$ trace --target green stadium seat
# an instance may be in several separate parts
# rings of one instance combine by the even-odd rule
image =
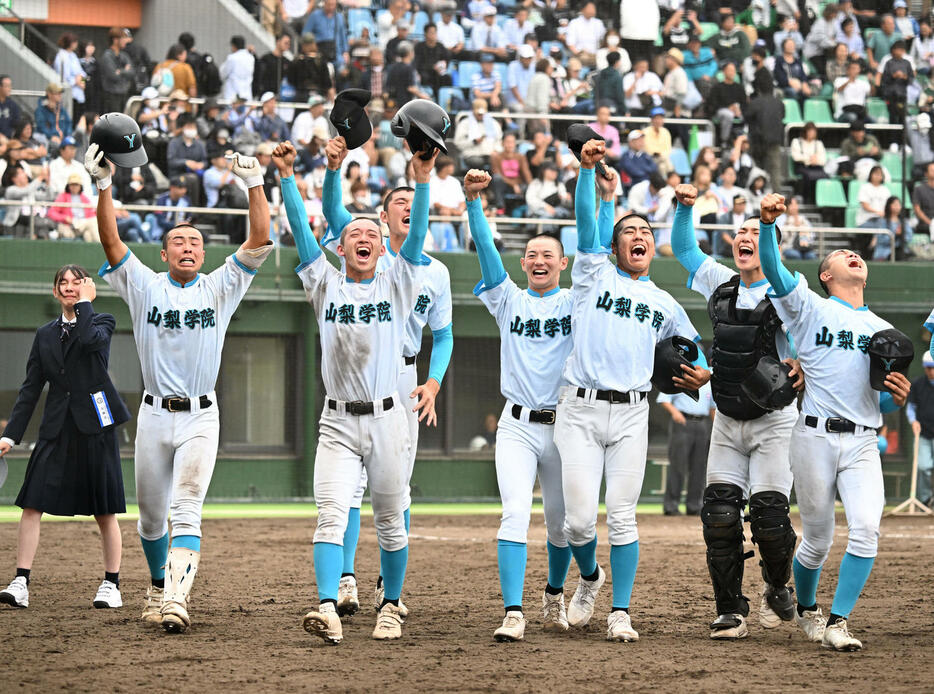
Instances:
[[[833,84],[829,82],[825,82],[822,86],[818,98],[829,100],[832,99],[833,93]]]
[[[866,108],[867,115],[873,122],[880,123],[889,123],[887,105],[883,99],[875,97],[871,97],[867,99]]]
[[[847,188],[847,196],[850,206],[859,207],[858,197],[859,191],[864,182],[857,179],[853,179],[849,181]]]
[[[807,99],[804,104],[803,120],[813,122],[819,124],[833,123],[834,121],[829,102],[822,99]]]
[[[703,43],[705,41],[719,32],[719,26],[717,23],[707,22],[701,22],[700,24],[701,30],[700,39]]]
[[[890,174],[893,181],[901,181],[904,177],[904,172],[902,162],[901,152],[893,152],[887,151],[883,153],[881,162],[883,166]],[[911,167],[910,157],[906,157],[906,165],[909,171]]]
[[[800,107],[798,101],[794,99],[783,99],[785,110],[785,115],[783,120],[783,124],[798,122],[802,122],[802,116]]]
[[[835,208],[844,208],[848,207],[847,198],[842,183],[839,179],[821,179],[816,182],[816,203],[818,207]]]
[[[848,228],[854,228],[858,226],[856,223],[856,216],[859,208],[855,206],[851,206],[846,208],[845,215],[845,220],[844,225]]]
[[[885,184],[888,189],[889,189],[893,196],[898,197],[901,201],[903,205],[910,204],[910,195],[911,191],[910,186],[906,184],[905,189],[905,195],[902,194],[902,182],[891,181]]]

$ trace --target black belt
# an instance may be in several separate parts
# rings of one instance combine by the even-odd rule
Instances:
[[[417,359],[417,355],[412,355],[414,356],[404,356],[404,363],[406,366],[410,366],[415,364]]]
[[[681,412],[686,419],[694,421],[701,421],[707,419],[707,415],[694,415]]]
[[[825,428],[827,432],[834,433],[855,433],[857,424],[844,418],[827,418],[825,422]],[[807,415],[805,418],[805,425],[815,429],[818,427],[819,417]]]
[[[345,409],[346,413],[357,416],[373,414],[375,407],[373,402],[359,401],[354,401],[345,403]],[[392,397],[387,397],[382,400],[382,406],[384,411],[392,409],[394,402]],[[327,399],[327,406],[332,410],[338,410],[338,401],[331,399]]]
[[[161,407],[171,412],[191,411],[191,402],[189,398],[170,397],[161,399]],[[213,403],[205,394],[198,398],[200,409],[205,409],[211,406]],[[144,397],[144,402],[148,405],[154,405],[154,397],[147,393]]]
[[[611,404],[626,404],[630,403],[630,393],[610,390],[596,390],[596,400],[608,401]],[[577,396],[580,398],[586,398],[587,389],[581,388],[577,388]],[[646,393],[642,392],[637,392],[636,397],[637,402],[640,402],[646,398]]]
[[[555,424],[556,418],[556,410],[528,410],[529,414],[528,418],[530,422],[551,425]],[[520,420],[523,407],[515,403],[511,410],[511,414],[515,419]]]

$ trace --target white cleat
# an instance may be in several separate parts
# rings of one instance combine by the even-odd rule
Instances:
[[[337,645],[342,641],[342,624],[333,603],[324,603],[319,606],[318,610],[307,613],[303,619],[303,628],[310,634],[320,637],[326,644]]]
[[[567,615],[569,626],[582,627],[587,625],[592,617],[596,598],[606,579],[606,575],[603,569],[598,564],[598,578],[593,581],[587,581],[581,576],[576,590],[567,608]]]
[[[506,614],[502,625],[494,631],[493,639],[499,642],[513,642],[523,640],[526,622],[522,612],[518,611],[509,611]]]
[[[638,641],[639,637],[638,633],[632,628],[630,615],[626,612],[622,610],[610,612],[607,618],[608,627],[606,640],[620,642],[631,642]]]
[[[169,633],[183,633],[191,626],[191,620],[188,611],[188,601],[186,597],[185,602],[171,601],[167,600],[163,602],[160,612],[161,614],[161,624],[164,630]]]
[[[354,576],[345,576],[340,579],[338,589],[337,608],[337,612],[340,617],[351,616],[359,610],[359,601],[356,581]]]
[[[748,636],[748,629],[745,617],[739,613],[721,614],[710,626],[710,638],[717,640],[737,640]]]
[[[379,583],[375,589],[374,598],[374,606],[376,611],[379,612],[383,603],[384,597],[384,591],[383,584]],[[408,617],[409,612],[405,604],[400,598],[398,607],[400,616],[403,621]]]
[[[164,590],[151,584],[147,589],[144,607],[140,618],[143,622],[155,624],[161,624],[162,620],[161,607],[162,609]]]
[[[401,614],[401,608],[391,603],[386,603],[378,612],[376,625],[372,634],[372,638],[378,640],[393,640],[400,639],[402,635],[402,625],[404,620]]]
[[[771,629],[779,627],[782,621],[778,614],[772,608],[768,603],[767,594],[769,589],[768,584],[763,584],[760,596],[760,600],[758,614],[759,625],[767,629]]]
[[[796,608],[795,620],[804,632],[808,640],[812,642],[822,643],[827,624],[827,620],[822,614],[821,610],[819,607],[814,610],[807,610],[800,616]]]
[[[25,576],[16,576],[7,588],[0,593],[0,603],[7,604],[13,607],[26,608],[29,603],[29,595],[27,582]]]
[[[824,630],[821,643],[823,647],[837,651],[841,651],[852,652],[861,650],[862,646],[861,642],[850,634],[848,630],[846,619],[839,619],[833,624],[827,624]]]
[[[564,632],[568,630],[569,626],[563,593],[554,595],[550,594],[546,591],[543,595],[543,611],[544,631],[549,632]]]
[[[93,601],[94,608],[119,608],[123,606],[121,594],[117,585],[105,579],[100,586]]]

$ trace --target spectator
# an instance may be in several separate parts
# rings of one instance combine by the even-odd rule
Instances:
[[[804,127],[802,136],[793,139],[791,145],[791,158],[793,162],[794,171],[800,182],[800,188],[799,192],[807,203],[814,203],[815,199],[816,181],[827,177],[824,168],[827,162],[827,156],[823,143],[818,138],[818,131],[816,125],[812,122],[807,122]]]
[[[928,350],[921,359],[925,374],[912,382],[906,410],[906,415],[911,427],[913,435],[918,438],[918,457],[917,498],[930,508],[932,504],[932,474],[934,474],[934,358]]]
[[[904,260],[910,255],[909,246],[913,235],[913,231],[907,220],[907,215],[902,214],[903,209],[900,198],[890,195],[886,201],[884,209],[884,214],[878,226],[893,233],[895,246],[895,260]],[[892,253],[892,237],[886,234],[879,234],[872,237],[872,260],[877,261],[884,261],[889,260]]]
[[[85,109],[91,111],[98,112],[101,108],[101,80],[98,62],[95,56],[96,48],[92,41],[88,41],[79,51],[81,68],[86,73],[85,94]]]
[[[251,129],[260,136],[261,140],[267,142],[280,142],[290,139],[290,131],[289,127],[276,111],[278,105],[275,93],[267,92],[260,97],[260,112],[252,115],[248,122]]]
[[[390,41],[397,36],[397,30],[400,24],[405,23],[410,30],[411,26],[406,23],[406,15],[409,10],[409,4],[408,0],[391,0],[388,4],[388,10],[377,12],[377,36],[379,40],[379,47],[385,52],[387,46]],[[388,55],[386,62],[391,64],[393,62]]]
[[[546,161],[541,168],[540,177],[535,177],[528,185],[525,196],[529,217],[539,217],[549,219],[567,219],[573,216],[572,200],[563,183],[558,180],[558,165],[553,161]]]
[[[655,159],[660,171],[665,174],[672,169],[670,158],[672,150],[672,134],[664,125],[665,119],[665,110],[661,107],[654,107],[650,113],[651,120],[649,127],[644,130],[645,151]]]
[[[720,214],[728,213],[734,206],[736,195],[741,195],[748,200],[749,196],[748,191],[741,187],[736,185],[737,175],[736,171],[731,167],[726,167],[720,175],[720,182],[715,188],[715,192],[720,200]]]
[[[429,95],[420,89],[417,72],[412,64],[413,58],[413,48],[411,43],[403,42],[397,47],[398,61],[389,66],[386,72],[384,90],[387,107],[397,109],[413,99],[419,98],[428,99]]]
[[[919,36],[912,42],[910,56],[918,73],[929,76],[934,66],[934,33],[929,19],[922,19],[920,23]]]
[[[662,37],[663,45],[666,49],[675,48],[684,51],[692,34],[701,34],[702,28],[699,23],[696,10],[677,5],[662,27]]]
[[[849,63],[852,59],[849,56],[845,43],[837,43],[831,59],[826,62],[825,71],[826,82],[831,84],[835,83],[837,79],[847,76],[847,68]],[[857,65],[859,68],[859,62],[855,61]]]
[[[133,73],[130,89],[130,93],[137,93],[150,84],[153,63],[145,46],[135,41],[131,31],[127,27],[121,30],[123,35],[122,50],[129,58],[132,65]]]
[[[238,186],[237,181],[240,180],[243,194],[246,195],[246,190],[240,178],[231,172],[230,161],[226,159],[224,151],[219,148],[215,148],[210,153],[210,160],[211,166],[205,170],[203,179],[206,207],[222,207],[221,192],[227,185]]]
[[[736,26],[734,14],[729,13],[723,15],[720,24],[720,31],[708,39],[707,46],[715,52],[717,60],[721,66],[727,62],[741,63],[751,53],[751,46],[748,37],[744,31]]]
[[[736,179],[740,186],[746,186],[750,173],[754,167],[755,163],[750,153],[750,145],[748,136],[744,133],[739,135],[734,139],[732,147],[728,151],[724,149],[724,153],[720,163],[721,171],[731,168],[736,172]]]
[[[99,64],[99,70],[101,78],[102,102],[102,109],[104,113],[123,111],[129,93],[135,86],[135,78],[133,65],[128,54],[122,50],[127,42],[127,38],[123,30],[115,27],[110,29],[109,34],[110,47],[104,52]]]
[[[388,41],[384,50],[386,64],[391,64],[395,62],[397,57],[397,48],[400,43],[405,42],[412,43],[409,34],[411,27],[407,21],[401,20],[396,24],[396,35]]]
[[[436,161],[435,173],[429,181],[429,202],[432,214],[458,217],[466,213],[466,200],[460,183],[453,175],[455,166],[452,158],[442,154]],[[456,241],[456,229],[458,225],[448,222],[431,224],[431,233],[437,250],[455,250],[458,245]]]
[[[11,96],[12,90],[12,78],[7,75],[0,75],[0,134],[8,138],[13,137],[14,128],[20,121],[22,117],[22,113],[19,106]]]
[[[804,38],[798,29],[798,24],[794,17],[785,17],[782,22],[782,28],[773,35],[774,52],[779,54],[782,50],[782,45],[785,39],[793,39],[795,46],[795,52],[800,53],[804,47],[805,43]]]
[[[711,232],[714,240],[712,245],[714,257],[731,258],[734,238],[734,230],[739,229],[748,218],[748,202],[746,196],[740,193],[736,193],[732,197],[731,209],[718,217],[717,223],[723,225],[730,225],[731,229],[718,229]]]
[[[424,41],[416,43],[414,53],[414,65],[419,75],[422,84],[430,87],[433,91],[435,96],[439,98],[441,86],[452,86],[452,79],[449,68],[451,53],[438,40],[437,26],[433,23],[429,23],[424,28]]]
[[[684,55],[683,66],[689,80],[693,83],[703,97],[709,94],[713,81],[719,70],[717,59],[712,49],[702,44],[698,36],[692,36],[688,44],[688,50]]]
[[[856,121],[851,124],[848,136],[842,141],[840,154],[847,160],[839,165],[839,174],[851,176],[858,171],[867,170],[876,164],[881,155],[881,149],[878,139],[874,136],[867,133],[864,124],[860,121]]]
[[[535,65],[535,73],[529,83],[525,100],[525,111],[532,113],[547,113],[560,110],[552,74],[554,69],[551,62],[547,59],[540,59]],[[543,127],[547,127],[547,121],[543,121],[539,124]]]
[[[456,59],[464,51],[465,43],[465,37],[464,30],[454,18],[454,11],[450,6],[445,6],[441,12],[441,23],[438,27],[438,40]]]
[[[505,60],[508,56],[506,35],[496,23],[496,8],[489,4],[482,11],[483,22],[475,24],[471,32],[471,49],[481,55],[490,55],[499,60]]]
[[[509,109],[515,111],[532,110],[526,108],[526,99],[528,95],[529,86],[536,72],[537,67],[534,63],[535,52],[531,46],[524,44],[519,47],[517,54],[517,59],[510,63],[507,70],[507,81],[506,104]]]
[[[619,32],[615,29],[609,29],[605,35],[603,40],[603,44],[597,51],[595,62],[595,68],[600,71],[608,66],[608,55],[614,51],[620,54],[620,61],[618,69],[622,75],[631,70],[631,63],[628,52],[624,49],[620,47],[620,40]]]
[[[924,180],[917,184],[911,196],[914,212],[918,219],[917,230],[919,234],[931,235],[932,219],[934,219],[934,162],[928,162],[924,172]]]
[[[632,131],[627,135],[629,149],[621,155],[617,168],[628,176],[633,185],[649,178],[653,174],[658,173],[658,167],[653,158],[644,151],[644,133],[637,129]]]
[[[920,34],[920,29],[918,21],[913,17],[908,14],[908,7],[905,0],[896,0],[893,4],[894,22],[896,31],[900,33],[904,40],[909,42]]]
[[[755,161],[766,170],[773,187],[779,186],[782,179],[781,171],[782,165],[781,146],[783,142],[783,129],[776,126],[783,121],[785,110],[783,102],[773,94],[772,78],[766,69],[762,68],[756,73],[755,82],[756,95],[752,98],[745,114],[752,146],[751,152]]]
[[[713,179],[716,179],[720,174],[721,162],[717,157],[714,148],[710,146],[703,146],[697,153],[694,164],[695,168],[699,164],[705,165],[709,170]]]
[[[197,83],[194,72],[187,62],[187,51],[181,43],[170,46],[165,60],[156,65],[153,71],[153,81],[159,80],[163,71],[167,71],[171,76],[171,82],[164,77],[160,78],[162,85],[170,84],[169,92],[179,90],[191,97],[197,97],[198,93]]]
[[[202,75],[204,67],[205,56],[194,49],[195,43],[195,37],[189,32],[183,32],[178,36],[177,43],[184,47],[186,54],[186,61],[195,76],[198,93],[205,97],[203,87],[204,87]]]
[[[655,221],[661,204],[661,191],[666,187],[666,180],[659,174],[655,174],[646,179],[632,186],[628,195],[628,205],[632,211],[645,217],[651,221]]]
[[[893,16],[889,13],[882,16],[880,27],[881,30],[874,33],[869,40],[866,46],[866,54],[870,68],[875,72],[879,69],[879,64],[885,56],[889,54],[894,43],[902,37],[896,28]]]
[[[324,58],[328,61],[338,65],[349,62],[349,48],[346,25],[342,14],[337,9],[337,0],[323,0],[322,6],[309,14],[302,33],[312,33],[316,38],[319,50]]]
[[[596,4],[591,1],[586,1],[580,11],[580,15],[569,22],[565,36],[565,43],[571,55],[579,59],[584,66],[593,67],[596,63],[596,53],[606,32],[606,28],[602,20],[597,17]]]
[[[57,44],[59,49],[53,62],[53,68],[59,76],[60,83],[70,88],[74,105],[73,109],[77,111],[78,106],[83,106],[85,102],[85,87],[87,75],[82,67],[81,62],[76,52],[79,42],[76,34],[66,31],[60,37]]]
[[[670,48],[665,55],[665,61],[666,73],[663,81],[662,102],[665,109],[676,117],[681,117],[681,111],[688,93],[688,79],[687,74],[683,67],[684,61],[684,54],[679,48]]]
[[[707,99],[707,112],[715,117],[718,122],[720,143],[725,145],[733,140],[734,123],[743,123],[743,112],[747,104],[747,95],[744,87],[737,79],[737,69],[735,63],[728,63],[723,66],[723,80],[716,82],[712,88]]]
[[[63,138],[71,134],[72,130],[72,121],[63,103],[63,85],[56,83],[49,83],[46,88],[46,97],[39,102],[35,112],[35,130],[43,135],[50,144],[57,146]]]
[[[523,196],[523,190],[531,182],[532,178],[528,160],[525,155],[517,150],[516,143],[516,133],[508,132],[502,136],[502,152],[494,151],[491,156],[491,167],[493,178],[492,185],[496,198],[496,207],[501,209],[507,207],[507,195],[516,200]]]
[[[661,105],[661,98],[663,87],[661,80],[655,73],[648,70],[648,60],[644,58],[637,58],[634,63],[633,71],[624,76],[623,82],[626,110],[630,115],[639,116],[647,114],[653,107]]]
[[[923,179],[928,163],[934,161],[934,143],[931,136],[931,117],[929,111],[922,111],[916,116],[907,118],[907,138],[912,156],[913,166],[908,180],[915,181]]]
[[[11,163],[26,163],[31,167],[32,177],[38,176],[47,160],[48,156],[48,148],[45,143],[45,137],[41,135],[35,136],[32,120],[24,116],[14,131],[13,136],[8,145],[8,158]]]
[[[77,149],[75,139],[67,135],[62,141],[59,150],[59,156],[49,163],[49,187],[53,195],[58,195],[65,192],[68,181],[74,175],[78,176],[83,189],[89,191],[93,190],[90,177],[82,164],[75,159],[75,154]]]
[[[75,173],[68,176],[66,190],[57,195],[54,203],[64,203],[81,204],[85,207],[69,207],[53,205],[48,209],[48,217],[57,224],[58,239],[82,239],[86,242],[100,242],[96,216],[96,210],[91,199],[84,192],[84,185],[82,177]]]
[[[838,33],[836,37],[838,41],[844,43],[847,47],[849,55],[852,59],[859,59],[865,55],[866,51],[865,43],[859,31],[857,22],[853,18],[848,18],[843,20]]]
[[[137,243],[144,241],[144,236],[143,223],[139,215],[134,212],[130,212],[123,207],[123,202],[118,199],[113,199],[114,211],[114,215],[117,226],[118,235],[122,241]]]
[[[654,51],[654,44],[659,35],[660,21],[659,3],[655,0],[620,0],[620,27],[621,45],[628,53],[633,63],[640,58],[650,59]]]
[[[499,146],[502,139],[502,129],[496,119],[489,115],[486,101],[482,99],[475,99],[472,103],[472,111],[464,118],[460,119],[455,130],[454,143],[463,158],[467,168],[485,168],[489,165],[491,156]]]
[[[558,151],[554,138],[549,132],[538,130],[532,134],[532,142],[533,148],[528,156],[529,167],[533,178],[542,178],[541,171],[542,166],[548,161],[557,161]]]
[[[245,42],[242,36],[236,35],[231,38],[231,51],[220,68],[220,74],[223,82],[222,93],[223,99],[232,101],[238,98],[247,100],[252,98],[252,85],[255,63],[254,55],[245,49]]]
[[[483,98],[493,109],[498,110],[503,107],[502,94],[502,82],[499,76],[494,71],[494,56],[488,53],[481,56],[481,72],[473,74],[471,86],[471,95],[472,99]]]
[[[516,51],[519,47],[525,43],[525,37],[529,34],[535,34],[535,28],[529,20],[529,8],[520,4],[515,11],[514,17],[506,21],[503,29],[506,36],[507,48],[512,51]]]
[[[594,81],[594,101],[599,105],[606,105],[614,114],[623,114],[626,110],[626,96],[623,85],[623,78],[618,69],[621,58],[619,52],[613,51],[607,55],[608,66],[598,72]]]
[[[309,109],[300,113],[293,123],[291,131],[292,139],[302,148],[308,147],[316,128],[328,130],[328,120],[324,117],[325,103],[324,97],[313,93],[308,100]]]
[[[861,33],[860,23],[854,11],[853,4],[853,0],[839,0],[837,4],[838,6],[838,12],[836,20],[839,27],[842,29],[844,23],[849,19],[853,24],[853,29],[857,34]]]
[[[282,86],[283,77],[288,79],[289,69],[291,62],[290,58],[291,38],[286,32],[276,37],[276,41],[273,50],[255,61],[253,77],[252,90],[254,94],[262,94],[268,91],[278,95]],[[289,84],[296,88],[296,84],[289,80]]]
[[[845,122],[866,121],[866,102],[871,90],[870,82],[860,75],[860,64],[856,61],[850,60],[847,64],[847,72],[846,76],[838,78],[833,82],[834,92],[835,119],[839,122]]]
[[[345,206],[346,210],[355,216],[362,214],[372,214],[376,212],[375,208],[371,205],[371,196],[367,183],[357,179],[351,186],[350,191],[352,201]]]
[[[333,79],[334,89],[332,90],[334,95],[348,88],[366,88],[364,81],[364,72],[354,64],[358,61],[354,60],[349,63],[340,66],[335,69]],[[361,58],[361,61],[369,55],[370,47],[368,43],[367,45],[354,52],[353,56]],[[329,96],[329,100],[333,101],[334,96]],[[379,95],[382,92],[374,92]],[[326,60],[324,65],[327,66]]]
[[[171,212],[165,211],[147,213],[143,226],[145,241],[157,243],[161,241],[165,233],[179,224],[189,223],[191,218],[184,210],[192,205],[187,195],[187,187],[183,178],[179,176],[173,176],[170,180],[169,191],[162,194],[156,199],[156,207],[172,207],[177,209]]]
[[[767,173],[756,166],[750,171],[748,188],[750,193],[751,211],[754,214],[759,214],[762,201],[772,190]]]
[[[384,53],[375,47],[370,50],[369,59],[369,67],[363,74],[362,80],[363,88],[368,90],[374,95],[382,95],[385,93],[384,84],[386,73],[384,66]]]
[[[615,167],[622,155],[622,149],[619,128],[610,122],[611,114],[611,110],[604,102],[597,106],[596,115],[596,121],[590,124],[592,129],[605,140],[605,156],[608,164]]]
[[[130,168],[122,167],[114,167],[113,179],[114,195],[125,204],[151,204],[156,196],[156,182],[149,163],[137,167]]]
[[[876,79],[876,84],[882,97],[886,100],[890,123],[899,124],[904,124],[907,109],[908,89],[915,76],[913,68],[909,60],[905,57],[906,45],[904,41],[900,39],[892,43],[891,54],[880,61]]]
[[[315,0],[279,0],[278,4],[279,16],[281,20],[286,26],[288,31],[297,36],[302,35],[306,17],[314,10]]]
[[[23,205],[9,206],[4,208],[2,227],[3,235],[21,238],[55,238],[56,234],[52,234],[55,224],[45,216],[45,208],[32,206],[32,203],[39,201],[51,201],[53,197],[47,186],[47,172],[43,170],[31,180],[23,166],[9,165],[0,178],[0,188],[4,189],[3,197],[7,200],[23,201]],[[33,233],[29,232],[32,224]]]
[[[805,67],[796,54],[794,42],[789,38],[782,42],[782,53],[776,60],[774,72],[775,82],[782,91],[785,97],[796,99],[801,102],[810,97],[812,93]]]
[[[208,97],[201,106],[198,115],[196,119],[196,123],[200,137],[206,140],[214,133],[224,125],[220,120],[221,107],[214,97]]]
[[[753,84],[755,76],[759,69],[765,68],[770,74],[774,68],[775,58],[769,55],[765,47],[764,41],[757,41],[753,47],[749,57],[742,63],[741,70],[741,79],[746,90],[747,96],[751,97],[755,92]]]
[[[703,505],[709,447],[711,436],[711,422],[716,412],[709,383],[699,389],[699,401],[681,392],[671,395],[660,393],[657,401],[671,418],[668,431],[668,451],[669,467],[664,495],[663,512],[667,517],[680,515],[679,508],[682,490],[686,482],[687,487],[685,501],[686,515],[699,517]]]
[[[173,132],[177,113],[171,110],[168,102],[160,103],[157,89],[151,86],[145,88],[140,95],[143,100],[141,108],[137,115],[137,121],[140,126],[141,133],[151,147],[160,142],[167,142],[169,135]]]
[[[823,74],[829,53],[837,44],[837,25],[836,21],[837,7],[832,3],[824,6],[821,15],[812,25],[803,46],[803,57],[811,62],[818,74]]]
[[[881,166],[876,165],[870,170],[868,180],[860,186],[858,194],[859,207],[856,214],[856,225],[862,228],[884,228],[885,220],[885,206],[891,194],[888,188],[884,183],[884,174]],[[868,252],[874,244],[874,236],[861,235],[855,240],[854,245],[863,257],[868,257]]]
[[[199,138],[196,124],[187,116],[181,130],[181,134],[170,140],[167,153],[168,172],[170,176],[188,175],[188,181],[197,180],[198,174],[206,168],[207,158],[205,143]]]
[[[591,87],[586,79],[581,78],[582,65],[576,58],[570,58],[567,63],[564,76],[555,78],[557,92],[560,100],[560,113],[590,114],[594,109],[594,101],[590,98]]]
[[[811,224],[807,218],[800,214],[799,197],[793,196],[788,200],[786,213],[776,220],[776,226],[782,230],[781,248],[784,258],[792,260],[814,260],[817,256],[813,246],[815,239],[815,234],[801,229],[810,228]],[[797,227],[798,231],[790,231]]]

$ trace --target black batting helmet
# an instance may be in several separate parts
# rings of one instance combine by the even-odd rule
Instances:
[[[666,394],[683,393],[697,401],[700,393],[696,390],[690,391],[684,390],[675,385],[673,381],[675,377],[683,377],[682,365],[691,365],[698,357],[698,347],[693,341],[681,336],[674,336],[656,344],[655,351],[654,371],[651,379],[651,384],[661,392]]]
[[[872,336],[867,350],[870,360],[870,383],[873,390],[886,391],[884,383],[886,377],[889,373],[897,371],[905,375],[914,355],[914,347],[910,338],[899,330],[893,328],[877,332]]]
[[[768,411],[780,410],[796,400],[796,392],[793,385],[793,380],[788,376],[792,367],[771,356],[766,355],[760,358],[755,368],[747,377],[741,385],[743,392],[758,406]]]
[[[113,112],[105,114],[94,124],[90,136],[90,143],[97,144],[108,160],[121,167],[130,168],[145,165],[148,161],[147,155],[142,145],[140,127],[134,119],[124,113]]]
[[[439,105],[424,99],[419,99],[408,102],[397,111],[390,124],[391,132],[398,137],[405,139],[413,153],[424,151],[429,155],[424,158],[430,158],[434,148],[439,149],[447,155],[445,141],[446,137],[451,134],[452,123],[446,111]]]

